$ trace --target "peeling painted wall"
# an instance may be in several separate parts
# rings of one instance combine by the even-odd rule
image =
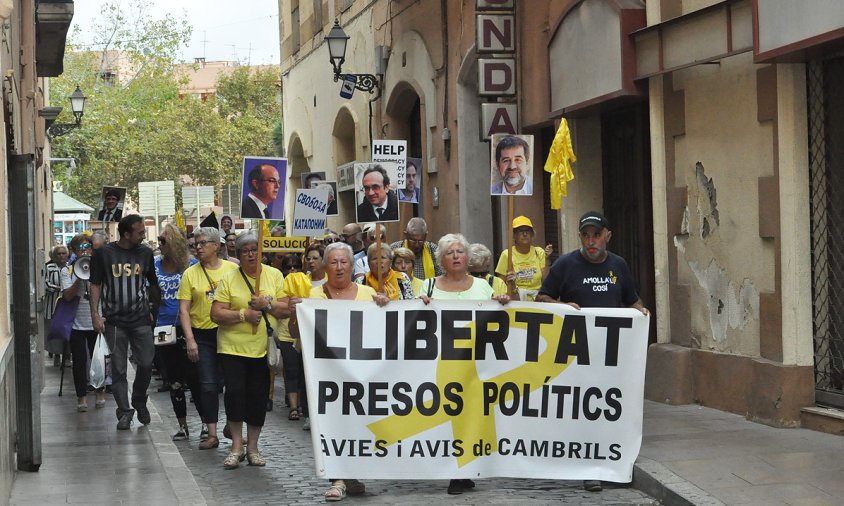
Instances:
[[[689,314],[693,344],[700,348],[757,357],[760,349],[760,293],[774,291],[775,257],[772,242],[759,238],[758,177],[773,174],[773,138],[771,124],[757,121],[756,75],[751,55],[740,55],[722,61],[720,65],[700,66],[675,73],[674,88],[683,90],[685,97],[685,135],[675,138],[675,184],[687,188],[687,202],[683,212],[681,230],[673,239],[677,254],[678,283],[690,286]]]

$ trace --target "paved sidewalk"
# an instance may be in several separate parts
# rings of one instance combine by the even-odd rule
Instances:
[[[17,472],[13,486],[10,503],[14,505],[55,504],[64,503],[93,505],[120,504],[201,505],[205,503],[195,481],[185,465],[154,405],[150,404],[152,423],[147,428],[136,421],[130,431],[116,431],[115,403],[111,395],[106,395],[106,406],[100,410],[94,407],[94,394],[88,396],[89,412],[78,413],[76,409],[77,402],[70,368],[65,368],[63,396],[58,398],[60,377],[59,368],[46,364],[44,374],[45,387],[41,394],[42,436],[42,464],[38,473]],[[135,372],[129,368],[130,384]]]
[[[695,405],[673,406],[645,401],[644,440],[634,475],[634,485],[669,504],[839,505],[844,503],[844,437],[805,429],[779,429],[748,421],[744,417]]]

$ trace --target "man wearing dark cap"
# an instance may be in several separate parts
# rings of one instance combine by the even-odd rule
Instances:
[[[577,309],[584,307],[628,307],[637,309],[647,316],[649,312],[641,302],[628,266],[623,258],[606,249],[612,235],[607,219],[600,213],[591,211],[584,214],[579,221],[580,248],[558,258],[551,267],[548,275],[543,282],[536,298],[536,302],[565,303]],[[583,487],[589,491],[600,491],[602,486],[599,480],[586,480]]]

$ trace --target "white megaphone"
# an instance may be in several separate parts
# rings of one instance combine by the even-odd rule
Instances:
[[[73,270],[71,271],[75,274],[77,278],[84,280],[88,280],[90,277],[91,261],[91,257],[87,256],[81,256],[72,264]]]

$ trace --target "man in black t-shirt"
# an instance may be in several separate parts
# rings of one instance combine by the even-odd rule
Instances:
[[[628,266],[623,258],[608,251],[607,246],[612,236],[607,219],[600,213],[591,211],[584,214],[579,221],[580,248],[558,258],[551,267],[548,275],[544,280],[535,301],[540,302],[565,303],[577,309],[584,307],[628,307],[637,309],[647,316],[650,312],[643,305],[639,297]],[[584,488],[589,491],[600,491],[602,486],[599,480],[584,480]]]
[[[142,244],[145,234],[143,219],[140,215],[128,215],[120,220],[118,226],[119,240],[105,245],[95,251],[92,257],[90,283],[90,299],[93,328],[104,335],[111,351],[112,377],[112,390],[117,406],[118,430],[130,429],[136,409],[140,423],[146,425],[150,423],[150,415],[147,406],[147,389],[150,383],[154,346],[152,331],[153,315],[160,301],[160,292],[154,268],[152,249]],[[128,348],[130,344],[137,366],[130,404],[126,374]]]

